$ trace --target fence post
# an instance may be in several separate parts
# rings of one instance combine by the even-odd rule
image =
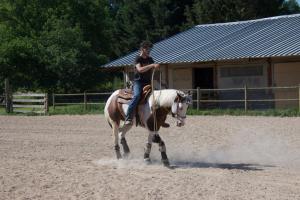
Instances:
[[[53,93],[52,96],[52,105],[54,111],[55,109],[55,93]]]
[[[247,107],[248,107],[247,102],[248,98],[247,95],[247,85],[245,85],[244,88],[244,98],[245,102],[244,103],[244,107],[245,111],[247,111]]]
[[[45,109],[44,107],[45,111],[44,110],[45,114],[47,114],[49,110],[48,103],[48,93],[45,93],[44,101],[44,105]]]
[[[298,90],[298,95],[299,109],[299,113],[300,111],[300,85],[299,83]]]
[[[200,108],[200,100],[201,96],[200,91],[201,93],[200,88],[201,87],[197,87],[197,110],[201,109]]]
[[[86,92],[84,92],[84,110],[87,110],[87,99]]]
[[[12,99],[11,88],[9,83],[9,79],[6,78],[5,81],[5,99],[6,109],[6,113],[10,113],[13,112]]]

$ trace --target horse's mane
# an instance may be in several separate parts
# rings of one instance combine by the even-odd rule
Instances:
[[[180,91],[173,89],[165,89],[161,90],[155,90],[154,93],[155,100],[157,104],[161,107],[171,107],[174,102],[175,99],[177,95],[177,92],[181,92]],[[151,93],[151,95],[149,99],[150,106],[152,103],[153,97]]]

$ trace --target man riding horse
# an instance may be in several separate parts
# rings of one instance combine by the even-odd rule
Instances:
[[[192,103],[192,97],[179,90],[173,89],[153,90],[149,90],[153,73],[153,69],[157,69],[159,65],[154,63],[153,59],[148,55],[152,46],[151,42],[142,42],[140,50],[140,55],[136,58],[135,65],[135,73],[133,91],[125,89],[116,90],[107,100],[104,110],[105,117],[113,131],[114,147],[117,159],[128,156],[130,152],[125,136],[128,131],[133,127],[134,120],[138,126],[145,127],[148,131],[148,135],[144,153],[144,159],[147,163],[151,163],[150,156],[152,143],[157,143],[159,146],[159,150],[161,153],[162,163],[166,166],[170,166],[166,151],[166,147],[164,141],[159,135],[159,131],[160,127],[170,127],[165,122],[168,114],[171,113],[176,120],[176,124],[179,128],[185,124],[187,108]],[[119,144],[123,146],[124,155],[122,157]],[[120,128],[121,121],[125,121],[122,128]]]
[[[141,43],[140,48],[140,55],[136,57],[135,62],[135,70],[133,88],[133,97],[128,106],[128,109],[126,114],[124,126],[128,126],[132,125],[133,118],[134,112],[141,98],[142,93],[144,86],[152,84],[151,83],[152,70],[155,69],[159,68],[160,64],[155,64],[153,58],[149,55],[152,47],[152,43],[148,41],[145,41]],[[164,122],[161,127],[169,127],[169,124],[168,124]]]

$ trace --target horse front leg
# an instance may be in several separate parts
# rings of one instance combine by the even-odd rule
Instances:
[[[159,147],[159,151],[161,152],[161,159],[164,166],[169,167],[170,165],[166,152],[166,147],[164,142],[161,138],[157,132],[149,132],[148,138],[148,142],[146,144],[144,156],[144,160],[148,163],[152,162],[151,161],[150,158],[150,154],[153,141],[154,143],[158,143]]]
[[[170,165],[166,152],[166,147],[164,142],[161,138],[158,133],[155,133],[153,136],[152,140],[154,143],[158,143],[159,147],[159,151],[161,152],[161,159],[164,166],[169,167]]]

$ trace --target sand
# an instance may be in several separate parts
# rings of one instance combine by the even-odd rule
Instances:
[[[143,150],[147,136],[147,131],[141,128],[133,128],[126,137],[132,153],[127,160],[116,160],[113,148],[113,142],[110,129],[102,115],[85,115],[83,116],[0,116],[0,199],[117,199],[135,200],[152,199],[255,199],[300,199],[300,118],[259,117],[205,116],[188,117],[186,126],[179,128],[174,126],[175,120],[167,119],[171,124],[171,128],[161,130],[160,135],[165,141],[170,162],[175,169],[162,167],[157,145],[153,146],[151,154],[153,163],[147,166],[143,161]]]

